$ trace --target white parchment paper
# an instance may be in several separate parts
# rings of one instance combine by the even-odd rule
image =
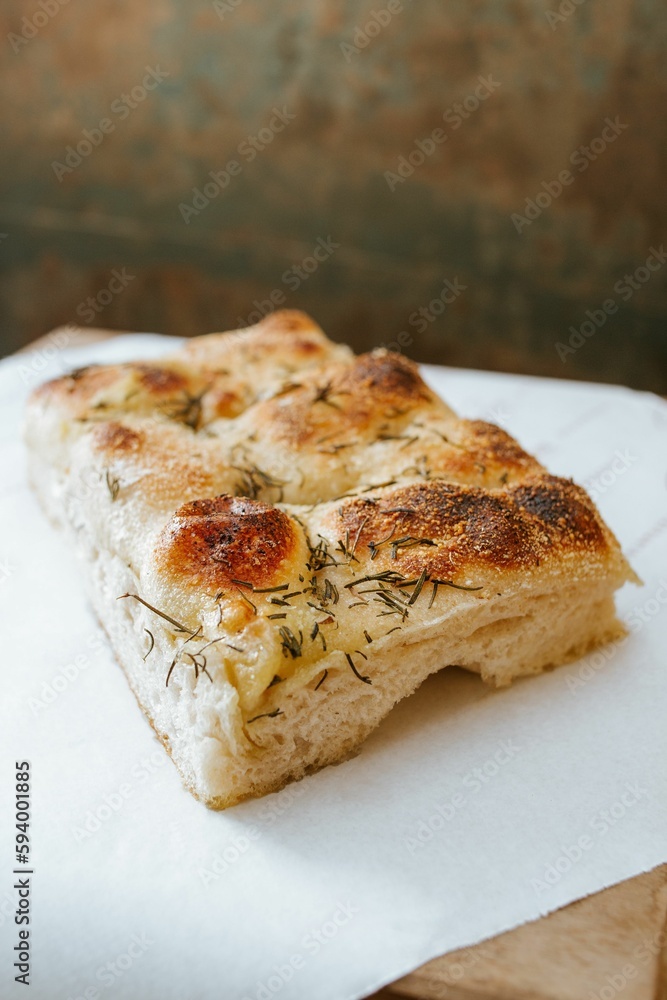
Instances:
[[[364,996],[437,955],[481,940],[667,861],[667,653],[667,406],[656,397],[619,388],[438,368],[425,368],[426,379],[463,415],[498,421],[558,474],[570,475],[588,487],[646,585],[619,594],[620,612],[631,628],[629,639],[551,673],[494,693],[474,676],[452,669],[430,679],[416,695],[398,706],[353,761],[324,771],[276,794],[216,815],[190,797],[147,724],[87,605],[70,545],[47,524],[26,484],[20,426],[26,394],[39,381],[81,363],[156,356],[176,342],[137,335],[90,347],[7,360],[0,365],[0,585],[2,651],[0,799],[0,993],[3,998],[114,1000],[345,1000]],[[32,984],[29,991],[14,981],[14,761],[24,759],[32,763]]]

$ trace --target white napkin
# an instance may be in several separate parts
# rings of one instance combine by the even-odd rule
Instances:
[[[0,594],[3,673],[0,724],[3,733],[0,868],[0,991],[3,998],[26,997],[13,966],[19,928],[15,923],[14,761],[30,760],[32,773],[31,999],[158,1000],[353,1000],[371,993],[437,955],[480,941],[667,861],[665,624],[667,620],[667,406],[657,397],[620,388],[430,367],[424,377],[461,415],[498,421],[553,470],[587,485],[645,583],[643,590],[627,585],[618,597],[621,613],[633,630],[628,639],[575,663],[498,693],[455,668],[440,673],[394,710],[356,758],[267,797],[215,814],[191,798],[138,708],[86,602],[71,548],[46,522],[26,484],[20,427],[27,391],[39,381],[81,363],[155,356],[178,342],[155,336],[131,336],[98,345],[6,360],[0,364]]]

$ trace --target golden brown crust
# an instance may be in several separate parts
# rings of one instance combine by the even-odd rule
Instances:
[[[76,369],[56,379],[51,380],[37,387],[32,394],[33,400],[41,400],[52,403],[64,402],[71,396],[82,402],[87,402],[94,393],[111,385],[116,379],[120,366],[108,366],[92,365]]]
[[[459,573],[472,562],[505,569],[536,566],[548,556],[556,560],[575,550],[597,559],[618,549],[586,494],[571,483],[552,477],[503,430],[483,421],[462,421],[425,385],[414,362],[384,349],[354,358],[340,351],[304,313],[287,311],[272,314],[252,329],[198,338],[187,343],[181,353],[161,362],[87,367],[49,383],[35,392],[35,401],[92,423],[92,449],[109,460],[131,460],[141,472],[144,492],[189,500],[197,487],[238,494],[269,503],[316,498],[324,502],[352,493],[327,520],[342,544],[347,534],[358,541],[356,547],[384,563],[402,535],[430,539],[434,544],[401,545],[401,558],[410,572]],[[204,542],[215,523],[221,532],[232,511],[216,499],[207,513],[182,506],[165,530],[171,540],[162,553],[163,563],[182,583],[185,574],[166,553],[179,551],[198,582],[221,579],[220,547]],[[285,518],[264,508],[236,510],[246,546],[264,518],[274,552],[282,551],[271,533]],[[373,501],[368,495],[369,485],[397,482],[394,490]],[[231,546],[229,572],[243,577],[240,558]],[[186,555],[183,544],[193,547],[197,524],[197,548]],[[130,427],[119,416],[132,417]]]
[[[369,406],[394,405],[414,405],[421,400],[431,401],[434,397],[420,376],[416,364],[402,355],[387,351],[379,351],[361,355],[341,373],[337,387],[340,393],[361,397]]]
[[[244,391],[219,383],[212,385],[201,399],[201,410],[200,425],[204,426],[219,418],[232,419],[242,413],[248,404],[247,396]]]
[[[508,433],[496,426],[480,421],[457,420],[448,422],[443,429],[434,423],[431,428],[431,437],[427,441],[427,450],[422,461],[422,468],[429,477],[440,477],[463,484],[477,485],[487,489],[495,489],[523,480],[528,476],[543,474],[545,470],[533,457],[527,454]]]
[[[494,474],[512,476],[542,469],[541,465],[531,456],[527,454],[509,434],[495,425],[482,421],[474,420],[465,422],[465,433],[461,442],[465,449],[459,455],[459,459],[473,463],[483,475],[489,474],[493,478]]]
[[[89,367],[54,381],[32,395],[26,427],[34,478],[46,507],[69,525],[87,556],[95,601],[138,698],[194,792],[219,808],[347,756],[391,708],[434,670],[455,661],[499,685],[564,661],[614,633],[613,590],[634,576],[586,492],[567,480],[552,477],[504,431],[482,421],[463,421],[425,385],[412,361],[383,350],[355,358],[347,348],[331,343],[303,313],[276,313],[251,329],[199,338],[159,362]]]
[[[119,365],[88,366],[47,383],[36,391],[35,397],[45,405],[61,407],[72,419],[96,421],[129,414],[145,415],[150,413],[167,418],[185,421],[192,403],[205,392],[209,381],[205,375],[174,366],[128,363]]]
[[[108,421],[94,428],[92,436],[93,447],[111,457],[121,455],[138,450],[145,438],[144,434],[115,421]]]
[[[220,365],[230,364],[236,378],[243,377],[242,364],[256,364],[260,362],[288,371],[295,371],[326,362],[336,355],[352,356],[349,350],[332,344],[313,320],[304,313],[296,310],[284,310],[270,314],[254,327],[226,333],[204,335],[191,340],[183,347],[182,357],[194,365],[220,371]]]
[[[519,508],[535,519],[547,529],[551,544],[558,542],[564,551],[571,549],[578,551],[603,552],[608,546],[608,539],[600,517],[588,494],[571,480],[545,475],[538,481],[512,486],[508,493]]]
[[[188,379],[181,373],[167,367],[137,363],[132,367],[138,376],[140,385],[151,395],[158,397],[163,394],[172,395],[174,392],[188,390]]]
[[[333,512],[330,522],[332,533],[354,543],[354,555],[361,561],[370,558],[379,570],[396,566],[399,558],[402,575],[417,576],[425,571],[430,578],[456,579],[472,567],[482,564],[498,570],[515,570],[536,567],[551,556],[560,559],[569,552],[584,551],[590,556],[605,553],[608,543],[594,507],[584,492],[570,481],[547,476],[530,484],[498,490],[456,485],[440,480],[418,483],[383,491],[379,497],[367,496],[346,500]]]
[[[399,624],[404,636],[437,620],[457,594],[437,586],[443,580],[469,590],[481,601],[514,587],[553,589],[555,577],[615,586],[632,576],[617,544],[585,492],[571,482],[553,477],[503,430],[486,422],[461,420],[424,383],[415,364],[400,355],[382,350],[354,358],[346,348],[332,344],[308,317],[292,312],[275,314],[249,330],[198,338],[162,362],[90,367],[52,382],[33,396],[35,441],[51,420],[54,448],[61,448],[61,466],[70,468],[74,447],[78,473],[94,465],[102,490],[88,514],[118,553],[120,566],[134,566],[149,603],[157,602],[172,619],[207,628],[249,629],[239,648],[253,650],[257,660],[230,668],[236,677],[246,676],[243,706],[255,706],[275,677],[314,669],[327,648],[353,652],[368,641],[363,625],[384,636]],[[386,574],[366,598],[355,581]]]
[[[245,498],[222,496],[211,499],[197,500],[181,506],[172,516],[159,538],[155,553],[158,566],[174,582],[201,588],[210,595],[246,584],[253,588],[265,588],[275,584],[281,567],[294,553],[297,541],[294,521],[277,508]]]
[[[86,366],[41,386],[33,393],[33,404],[59,409],[72,420],[93,422],[131,415],[167,422],[177,422],[197,431],[220,419],[233,419],[259,399],[271,395],[295,372],[320,367],[332,361],[350,357],[349,349],[331,343],[306,315],[295,311],[271,315],[250,330],[208,335],[189,341],[182,351],[157,363],[132,362],[123,364]]]
[[[400,355],[384,351],[358,356],[351,364],[332,366],[290,383],[272,398],[261,404],[260,418],[268,434],[275,440],[293,449],[310,448],[330,441],[329,449],[366,437],[384,423],[404,416],[417,408],[434,404],[436,399],[419,375],[416,365]]]

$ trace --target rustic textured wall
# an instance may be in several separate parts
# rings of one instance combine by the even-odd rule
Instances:
[[[667,23],[659,0],[272,0],[147,0],[142,5],[125,0],[5,0],[0,10],[4,109],[0,146],[0,317],[4,351],[71,319],[105,326],[191,334],[232,326],[275,301],[306,308],[335,336],[363,348],[394,341],[420,360],[617,381],[667,391],[667,262],[660,263],[661,240],[666,242]],[[289,270],[311,255],[321,238],[315,272]],[[209,177],[234,161],[224,191]],[[83,141],[81,162],[65,151]],[[209,191],[193,205],[193,187]],[[255,149],[245,140],[260,133]]]

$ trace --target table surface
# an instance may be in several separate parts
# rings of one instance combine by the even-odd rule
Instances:
[[[478,945],[439,957],[374,995],[373,1000],[396,1000],[399,996],[430,1000],[603,1000],[667,1000],[667,864],[657,868]],[[80,346],[117,335],[123,331],[67,327],[68,346]],[[50,343],[55,330],[22,349],[30,352]]]

